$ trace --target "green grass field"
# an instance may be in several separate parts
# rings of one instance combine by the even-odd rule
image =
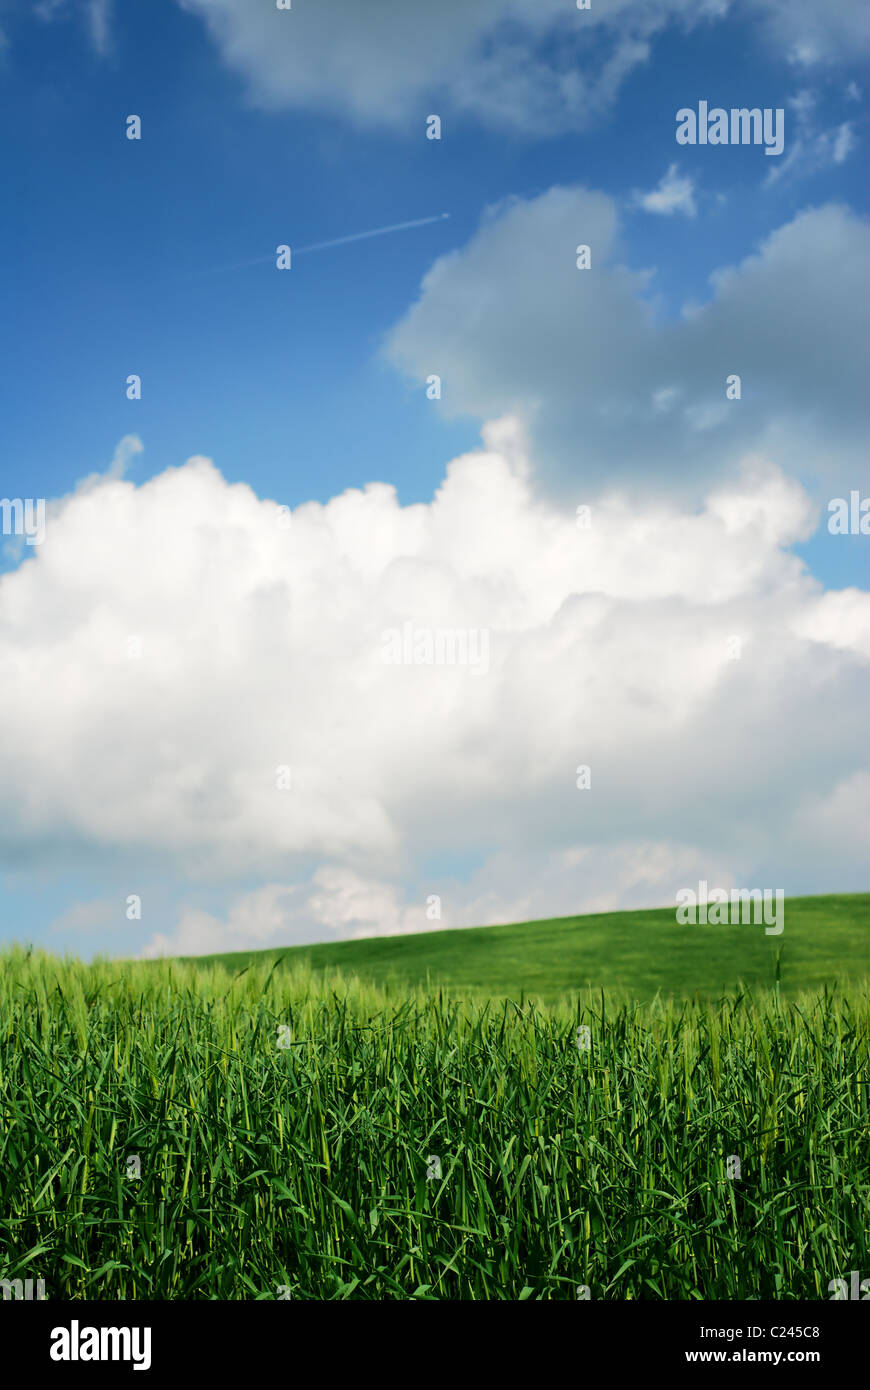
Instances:
[[[627,914],[534,926],[391,940],[259,955],[240,964],[161,962],[83,964],[17,950],[0,960],[0,1279],[43,1279],[51,1299],[577,1299],[829,1299],[829,1282],[869,1268],[870,1182],[867,1165],[870,991],[857,977],[866,972],[865,897],[806,900],[787,911],[782,989],[716,995],[750,973],[737,928],[730,947],[683,948],[662,914]],[[468,991],[492,990],[488,1000],[396,981],[443,974]],[[641,1005],[599,988],[549,1005],[529,1004],[585,982],[648,997]],[[354,957],[360,978],[343,978],[328,966]],[[592,942],[607,944],[597,976]],[[379,973],[395,982],[388,993],[372,978]],[[770,955],[752,958],[766,979]]]
[[[554,1002],[574,990],[606,988],[634,1000],[652,999],[658,992],[676,998],[715,997],[742,984],[754,989],[774,986],[779,965],[781,991],[788,996],[836,982],[843,984],[870,978],[870,894],[855,894],[786,899],[784,931],[767,937],[762,926],[683,926],[676,924],[674,908],[593,915],[511,925],[356,940],[278,950],[198,958],[200,963],[218,961],[235,971],[256,960],[309,964],[314,970],[333,969],[398,989],[410,986],[444,984],[455,991]]]

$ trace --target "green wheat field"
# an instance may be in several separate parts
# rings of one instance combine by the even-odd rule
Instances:
[[[754,927],[707,929],[707,948],[679,954],[672,913],[642,913],[371,941],[196,961],[82,963],[16,948],[0,956],[0,1278],[43,1279],[49,1299],[655,1299],[830,1299],[829,1281],[867,1269],[870,1216],[868,894],[788,903],[784,937],[767,938]]]

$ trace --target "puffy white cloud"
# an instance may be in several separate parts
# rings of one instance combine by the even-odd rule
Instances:
[[[732,870],[695,848],[664,843],[641,842],[596,846],[578,846],[552,852],[504,851],[490,856],[466,884],[439,875],[436,893],[420,892],[416,902],[409,901],[409,891],[342,866],[324,865],[302,884],[273,884],[235,896],[223,917],[194,908],[183,908],[172,932],[155,932],[139,954],[144,958],[266,948],[341,938],[380,936],[534,920],[576,912],[601,912],[673,902],[677,885],[688,886],[705,876],[718,887],[734,887]],[[70,925],[78,925],[78,914],[72,912]]]
[[[173,931],[155,933],[140,953],[144,959],[168,955],[195,955],[319,941],[333,933],[340,938],[380,935],[393,935],[438,928],[439,922],[428,919],[424,905],[402,905],[400,890],[394,884],[368,879],[358,872],[342,865],[326,864],[317,869],[307,881],[297,884],[271,884],[234,896],[223,918],[194,907],[183,908]]]
[[[110,464],[104,472],[95,471],[79,481],[76,486],[79,492],[87,491],[102,484],[107,479],[122,479],[127,475],[133,459],[144,450],[144,445],[138,435],[125,435],[117,444]],[[52,503],[51,514],[55,512],[62,503]]]
[[[123,855],[214,886],[259,874],[268,886],[221,916],[186,908],[176,935],[159,932],[148,949],[189,950],[431,926],[422,912],[427,894],[445,892],[445,924],[665,900],[706,866],[765,886],[847,886],[856,865],[831,847],[814,861],[811,834],[857,810],[867,784],[853,780],[867,760],[860,696],[867,677],[868,594],[825,595],[785,546],[810,532],[816,515],[801,487],[759,458],[694,511],[665,496],[648,503],[583,484],[589,517],[540,495],[517,423],[506,419],[487,428],[484,448],[453,461],[431,503],[400,507],[394,489],[381,483],[297,508],[286,527],[278,505],[224,479],[201,457],[138,486],[115,476],[81,488],[54,508],[37,555],[0,579],[0,763],[0,851],[9,863],[26,848],[30,864],[50,866],[72,845],[81,859]],[[461,665],[385,664],[384,632],[486,630],[491,648],[485,675]],[[591,766],[592,788],[577,789],[577,767]],[[476,867],[460,882],[456,857]]]
[[[865,591],[853,587],[840,591],[828,591],[802,607],[793,617],[791,627],[798,635],[813,641],[819,641],[827,646],[861,653],[870,660],[870,608]]]
[[[818,801],[808,801],[796,808],[793,823],[794,838],[809,847],[817,862],[823,862],[831,858],[841,861],[849,857],[854,865],[866,868],[867,856],[868,807],[870,807],[870,772],[865,768],[861,768],[823,793]],[[861,879],[859,870],[856,886],[867,881]]]
[[[402,0],[323,0],[286,11],[247,0],[178,0],[181,7],[203,18],[225,61],[244,76],[252,96],[266,106],[331,110],[364,123],[420,129],[426,101],[442,99],[442,115],[471,115],[499,128],[519,128],[538,134],[577,129],[596,119],[612,102],[626,76],[649,57],[654,39],[670,23],[687,27],[740,15],[756,25],[778,55],[808,64],[838,58],[851,59],[868,45],[862,0],[832,0],[820,10],[814,0],[745,0],[731,8],[725,0],[598,0],[584,12],[563,0],[443,0],[437,5],[410,5]]]
[[[681,213],[691,217],[695,217],[697,209],[694,196],[694,180],[689,176],[679,174],[679,166],[672,162],[656,188],[646,193],[637,193],[634,198],[638,206],[651,213],[666,215]]]
[[[373,0],[363,7],[354,0],[326,0],[284,12],[238,0],[179,0],[181,6],[204,19],[225,60],[244,75],[254,98],[268,106],[332,110],[368,124],[422,128],[426,99],[442,96],[453,113],[471,114],[495,125],[546,131],[577,128],[610,102],[626,73],[649,55],[648,39],[673,11],[686,12],[688,0],[670,0],[640,7],[631,0],[612,0],[583,13],[559,0],[538,0],[533,7],[521,0],[443,0],[438,6],[409,6],[398,0]],[[588,50],[598,36],[604,48],[595,47],[595,61],[581,67],[576,53]]]
[[[700,496],[711,479],[731,469],[742,452],[761,451],[781,467],[803,478],[852,485],[863,475],[868,423],[866,383],[870,372],[870,352],[862,307],[870,294],[870,239],[866,222],[841,205],[808,209],[769,235],[751,256],[712,274],[709,301],[685,308],[681,319],[667,318],[654,298],[654,275],[625,267],[616,205],[606,194],[559,186],[532,200],[510,199],[490,210],[467,245],[436,260],[422,281],[420,297],[394,329],[385,348],[392,361],[422,380],[435,371],[443,378],[443,409],[488,418],[513,409],[531,428],[536,464],[549,485],[564,491],[590,479]],[[577,269],[575,249],[582,244],[591,247],[591,268]],[[726,399],[727,378],[741,377],[741,400]]]

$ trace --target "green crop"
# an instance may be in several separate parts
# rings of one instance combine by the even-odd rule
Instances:
[[[254,964],[234,978],[223,969],[175,962],[87,965],[14,949],[0,961],[0,1278],[44,1278],[49,1299],[491,1299],[560,1298],[625,1299],[829,1298],[829,1281],[866,1268],[870,1186],[867,1161],[870,993],[865,985],[783,1001],[777,993],[643,1007],[592,993],[544,1009],[507,1000],[485,1003],[409,987],[399,999],[359,980]]]

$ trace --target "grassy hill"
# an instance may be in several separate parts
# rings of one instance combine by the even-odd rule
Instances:
[[[767,937],[762,926],[677,925],[674,908],[608,913],[481,928],[458,929],[192,958],[199,966],[218,960],[234,971],[263,961],[306,962],[316,971],[333,970],[391,987],[443,984],[470,993],[554,1001],[568,992],[600,987],[638,999],[649,999],[659,991],[677,998],[714,997],[743,983],[754,989],[774,984],[778,961],[783,994],[870,979],[870,892],[786,899],[783,934]]]

